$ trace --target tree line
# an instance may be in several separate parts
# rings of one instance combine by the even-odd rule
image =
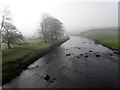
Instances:
[[[1,19],[2,18],[1,22],[0,33],[0,43],[3,44],[3,43],[7,45],[9,49],[11,49],[11,45],[22,43],[25,39],[23,35],[12,22],[11,13],[11,11],[10,10],[5,8],[2,13]],[[44,41],[44,43],[46,43],[50,41],[54,41],[59,39],[60,37],[64,35],[64,28],[63,23],[58,20],[58,19],[46,14],[45,13],[42,17],[42,21],[39,24],[39,33],[38,31],[40,38],[41,36]]]

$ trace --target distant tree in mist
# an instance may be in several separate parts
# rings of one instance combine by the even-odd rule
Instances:
[[[42,22],[40,23],[40,27],[41,27],[40,31],[43,37],[44,41],[45,42],[49,41],[58,40],[58,38],[64,34],[63,23],[62,23],[57,19],[48,15],[48,13],[46,16],[46,14],[42,16]]]
[[[2,20],[1,25],[0,32],[2,36],[0,36],[1,37],[1,41],[2,43],[6,43],[9,49],[11,49],[11,44],[16,44],[20,42],[22,40],[24,40],[22,33],[17,29],[15,25],[12,24],[11,13],[8,8],[5,8],[3,11],[2,16]]]

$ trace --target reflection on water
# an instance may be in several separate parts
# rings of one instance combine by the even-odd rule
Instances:
[[[9,83],[3,86],[6,87],[12,88],[14,87],[19,88],[23,87],[22,88],[28,87],[26,88],[57,88],[63,88],[68,87],[72,88],[93,87],[117,87],[118,83],[118,55],[114,54],[111,50],[99,44],[98,45],[94,43],[94,41],[81,37],[70,36],[70,40],[69,40],[60,46],[44,56],[29,66],[28,65],[28,69],[22,72],[20,76],[13,80]],[[49,75],[49,81],[47,81],[43,78],[47,75]],[[99,53],[100,57],[96,57]],[[85,57],[86,54],[89,57]],[[55,79],[55,80],[52,79],[56,78]]]

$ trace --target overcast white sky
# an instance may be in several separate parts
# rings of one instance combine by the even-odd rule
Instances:
[[[12,15],[14,23],[17,27],[23,34],[27,36],[35,34],[34,33],[35,29],[37,29],[39,21],[40,21],[41,14],[45,12],[50,14],[50,15],[55,17],[61,21],[64,25],[66,30],[72,32],[70,31],[74,31],[78,30],[79,31],[83,31],[84,29],[100,27],[108,27],[117,26],[118,24],[118,1],[120,0],[0,0],[0,9],[5,5],[9,5],[12,12]]]

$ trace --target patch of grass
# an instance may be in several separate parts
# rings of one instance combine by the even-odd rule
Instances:
[[[114,31],[114,29],[110,30],[105,30],[107,29],[103,30],[93,30],[82,33],[81,36],[82,36],[96,40],[98,40],[101,44],[105,45],[114,49],[120,49],[119,43],[120,44],[118,41],[118,30],[115,29]]]
[[[68,37],[62,37],[62,38],[58,40],[53,42],[45,43],[41,42],[41,40],[30,40],[29,39],[28,44],[22,45],[18,45],[12,46],[12,49],[7,49],[9,48],[4,47],[2,55],[2,79],[3,83],[1,84],[3,84],[11,80],[11,79],[16,77],[22,70],[27,68],[28,65],[32,63],[36,60],[42,56],[46,53],[50,51],[54,48],[61,44],[69,39]]]
[[[40,43],[40,40],[32,40],[30,41],[29,39],[28,44],[29,45],[19,45],[21,46],[17,45],[13,46],[12,49],[4,48],[3,51],[2,56],[3,56],[2,60],[2,64],[10,62],[25,56],[29,54],[32,54],[36,52],[46,48],[50,46],[52,44],[50,43]]]

